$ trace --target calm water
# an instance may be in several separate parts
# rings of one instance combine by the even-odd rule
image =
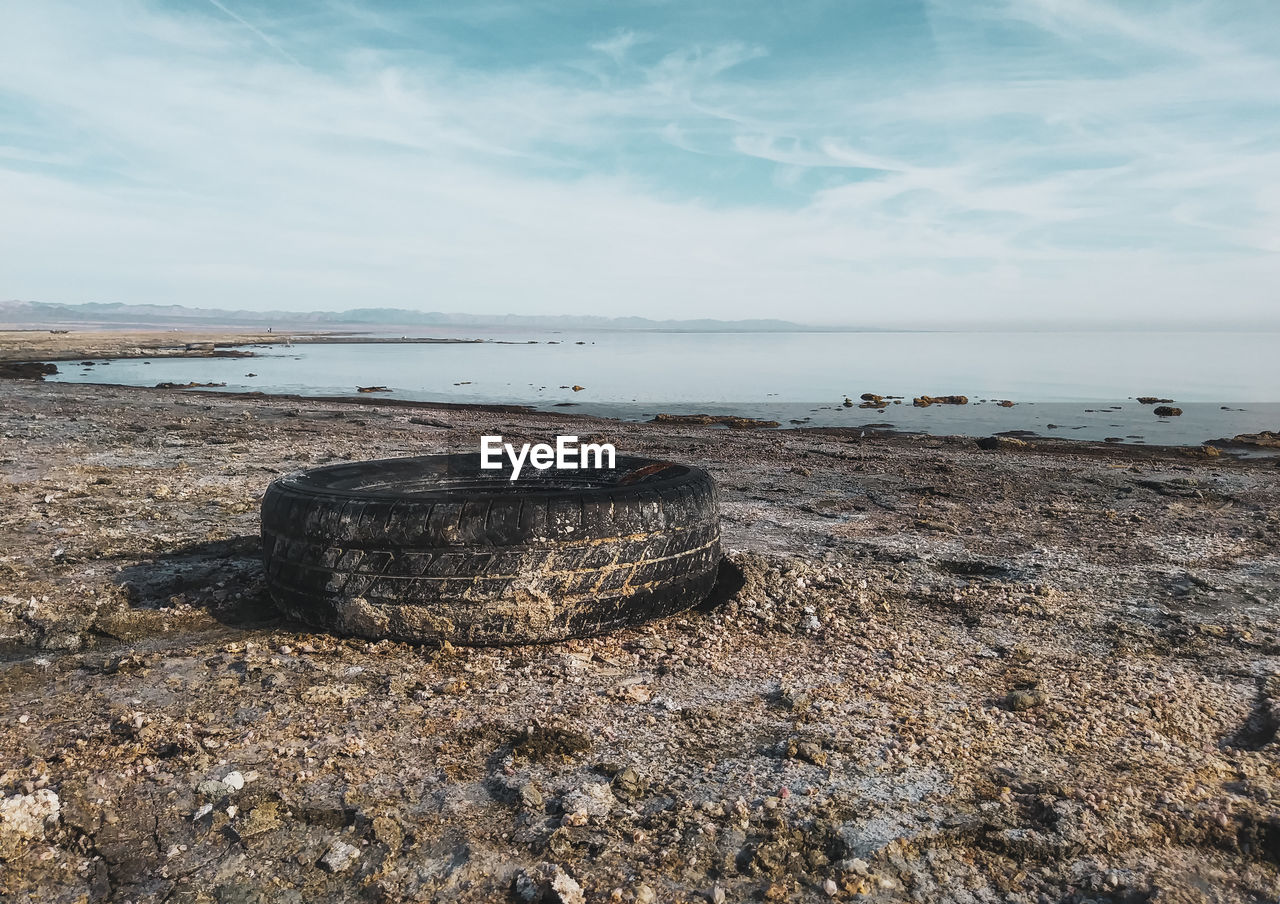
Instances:
[[[733,413],[817,426],[885,424],[926,432],[980,434],[1016,429],[1094,439],[1120,435],[1133,442],[1196,443],[1211,438],[1280,427],[1280,333],[814,333],[708,334],[593,332],[521,333],[494,336],[482,344],[308,345],[261,347],[252,359],[165,359],[114,361],[108,368],[67,366],[53,379],[147,385],[164,381],[226,382],[226,389],[323,395],[353,394],[356,386],[383,385],[397,398],[470,403],[515,403],[547,408],[566,402],[579,412],[640,419],[661,411]],[[962,394],[972,399],[1011,399],[1019,404],[1009,410],[990,404],[912,409],[911,396]],[[906,396],[906,403],[881,412],[841,407],[842,400],[865,392]],[[1143,394],[1173,399],[1186,411],[1182,418],[1159,420],[1132,399]]]

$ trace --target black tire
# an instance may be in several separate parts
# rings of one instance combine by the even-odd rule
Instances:
[[[527,464],[518,481],[510,481],[510,469],[482,470],[478,453],[381,460],[324,467],[282,477],[270,485],[261,504],[265,574],[272,596],[284,611],[316,627],[362,637],[480,645],[545,642],[600,633],[682,611],[703,601],[715,583],[720,554],[717,492],[708,473],[689,466],[618,455],[614,469],[536,471]]]

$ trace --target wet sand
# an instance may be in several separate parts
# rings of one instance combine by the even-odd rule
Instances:
[[[1201,451],[1041,440],[980,445],[964,437],[863,436],[860,431],[739,431],[683,424],[628,424],[557,413],[213,394],[5,380],[0,394],[0,898],[54,901],[506,901],[751,901],[1264,901],[1280,895],[1280,466]],[[257,503],[273,476],[329,461],[475,449],[483,432],[537,442],[565,432],[707,467],[721,485],[727,562],[720,599],[706,610],[601,638],[539,647],[440,650],[329,637],[280,620],[263,593]]]

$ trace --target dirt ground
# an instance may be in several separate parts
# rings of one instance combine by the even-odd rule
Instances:
[[[1047,441],[979,448],[973,439],[869,436],[840,431],[740,431],[698,426],[626,424],[555,414],[259,397],[0,380],[0,899],[67,902],[644,901],[1275,901],[1280,894],[1280,468],[1273,459]],[[433,649],[320,635],[278,618],[263,591],[258,534],[258,499],[275,475],[329,461],[476,449],[481,432],[527,442],[566,433],[707,467],[721,485],[725,565],[719,597],[701,611],[606,637],[541,647]]]

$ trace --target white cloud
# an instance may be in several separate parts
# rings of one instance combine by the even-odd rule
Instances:
[[[207,0],[211,5],[247,29],[266,45],[289,62],[295,65],[301,65],[297,59],[286,50],[273,38],[217,0]]]
[[[589,47],[602,53],[612,59],[616,64],[621,64],[633,48],[648,41],[648,37],[633,30],[623,29],[616,32],[609,38],[592,43]]]

